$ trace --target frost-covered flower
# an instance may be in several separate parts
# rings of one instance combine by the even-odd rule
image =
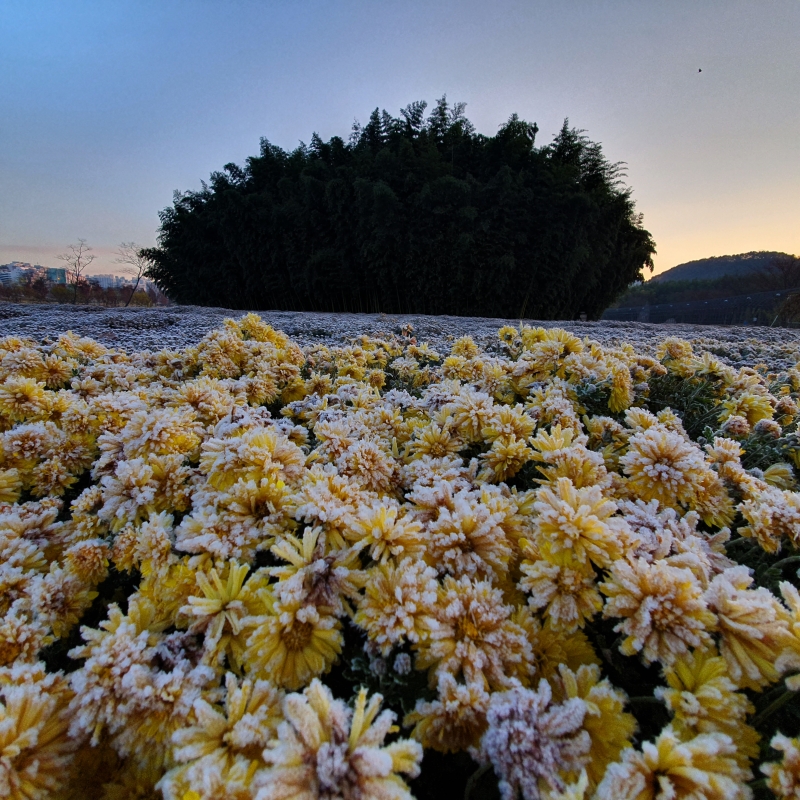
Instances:
[[[155,631],[157,624],[154,607],[144,600],[132,598],[125,616],[116,605],[109,606],[109,619],[103,622],[100,630],[83,627],[81,632],[86,644],[70,650],[70,657],[85,659],[85,663],[68,677],[75,695],[70,706],[70,733],[74,736],[90,736],[97,743],[105,731],[112,736],[112,744],[121,757],[131,756],[144,765],[170,765],[171,753],[170,740],[173,732],[184,725],[193,712],[193,704],[216,676],[213,670],[205,666],[195,666],[180,647],[180,635],[173,635],[174,648]]]
[[[798,800],[800,796],[800,739],[787,737],[778,732],[769,743],[772,748],[783,753],[781,761],[764,764],[760,767],[762,772],[767,778],[767,784],[771,791],[781,800]]]
[[[360,568],[359,553],[361,548],[359,544],[340,550],[336,549],[328,550],[326,535],[321,527],[306,527],[301,540],[292,534],[282,535],[270,549],[273,554],[288,563],[268,569],[269,574],[278,577],[278,583],[272,586],[276,594],[284,603],[296,602],[305,605],[309,604],[330,608],[336,616],[352,615],[351,603],[357,602],[361,597],[359,590],[364,587],[368,575]]]
[[[641,752],[631,749],[624,751],[622,761],[611,765],[596,792],[596,800],[643,800],[648,797],[658,800],[750,800],[752,793],[746,782],[752,777],[750,771],[740,766],[735,759],[736,745],[727,735],[720,733],[701,734],[687,741],[681,741],[673,729],[667,726],[654,742],[643,743]]]
[[[544,789],[559,791],[566,789],[565,777],[580,771],[586,762],[591,745],[590,735],[582,728],[587,706],[581,698],[573,697],[562,703],[553,703],[551,687],[546,680],[541,680],[537,690],[515,688],[492,695],[487,713],[487,729],[481,741],[480,758],[491,762],[499,781],[498,785],[503,800],[513,800],[520,795],[525,800],[540,800]]]
[[[25,377],[8,377],[0,386],[0,414],[12,422],[34,421],[46,417],[48,410],[49,400],[44,383]]]
[[[19,498],[22,486],[22,482],[19,470],[15,468],[9,469],[0,469],[0,503],[8,504],[15,503]]]
[[[259,482],[263,479],[280,480],[288,484],[295,484],[304,474],[305,454],[292,442],[276,428],[251,423],[245,418],[241,422],[229,423],[224,420],[218,424],[214,431],[215,435],[202,443],[199,464],[200,469],[208,478],[209,483],[214,489],[223,492],[240,480]]]
[[[204,652],[207,663],[214,665],[227,656],[235,669],[241,668],[247,637],[244,621],[254,610],[255,600],[242,588],[250,567],[231,561],[222,569],[212,568],[207,574],[202,571],[196,573],[196,588],[187,600],[187,604],[179,610],[190,619],[189,633],[204,634]]]
[[[53,561],[47,574],[34,576],[28,589],[31,602],[31,608],[37,620],[51,629],[56,638],[64,637],[76,623],[98,594],[74,575],[60,567]]]
[[[388,656],[394,646],[405,640],[415,644],[427,635],[433,623],[431,614],[437,599],[436,571],[423,562],[405,558],[395,566],[390,563],[378,564],[368,571],[364,595],[355,618],[355,623],[366,631],[370,640],[384,656]]]
[[[426,456],[433,458],[442,458],[459,452],[464,446],[464,442],[452,432],[450,424],[446,421],[440,425],[435,420],[427,425],[416,429],[413,440],[407,444],[407,459],[416,459]]]
[[[656,687],[655,696],[662,700],[673,715],[673,728],[682,739],[687,740],[700,733],[722,732],[728,735],[737,745],[736,759],[746,768],[749,760],[759,754],[759,734],[745,722],[747,715],[754,713],[754,708],[745,695],[736,691],[736,686],[727,675],[728,669],[725,660],[716,654],[716,650],[707,649],[681,655],[665,672],[667,687]]]
[[[46,674],[41,665],[33,666],[19,666],[6,671],[0,678],[0,796],[9,800],[35,800],[56,795],[67,790],[69,785],[69,770],[74,752],[81,742],[69,736],[69,717],[67,709],[70,693],[63,676],[59,674]]]
[[[554,564],[543,559],[533,560],[524,560],[519,567],[523,575],[518,584],[518,588],[529,594],[528,603],[533,609],[543,609],[554,631],[570,633],[581,627],[602,609],[603,601],[596,587],[594,570],[588,565],[577,564],[573,566]]]
[[[103,539],[88,539],[77,542],[66,550],[64,558],[68,570],[72,573],[83,583],[97,585],[105,578],[108,572],[108,563],[109,547]]]
[[[0,666],[36,662],[43,647],[52,643],[54,638],[46,624],[35,617],[31,609],[29,600],[24,596],[13,601],[0,620]]]
[[[400,559],[406,556],[420,557],[425,549],[425,540],[420,522],[410,515],[402,513],[399,504],[387,497],[362,506],[352,520],[349,529],[345,531],[345,536],[348,540],[365,547],[373,560],[385,563],[389,558]]]
[[[583,664],[574,671],[565,664],[561,664],[552,679],[556,696],[563,701],[578,697],[586,704],[586,712],[583,722],[583,727],[589,735],[591,743],[585,767],[589,784],[593,788],[600,782],[609,764],[619,759],[621,752],[631,744],[631,740],[637,728],[636,718],[623,710],[627,701],[625,693],[615,687],[606,679],[601,679],[600,667],[595,664]]]
[[[489,395],[466,386],[461,388],[457,396],[443,408],[442,413],[451,418],[453,427],[460,438],[466,442],[476,442],[481,440],[483,429],[491,424],[495,416],[493,400]]]
[[[771,419],[774,413],[773,401],[768,396],[750,390],[741,393],[734,397],[723,400],[720,404],[721,411],[719,417],[721,422],[732,416],[740,416],[745,418],[750,425],[754,425],[763,419]]]
[[[446,753],[456,752],[478,746],[486,727],[486,716],[491,696],[486,690],[482,682],[460,683],[449,673],[442,673],[439,677],[437,687],[437,698],[430,702],[418,700],[415,709],[404,718],[404,726],[414,725],[411,735],[425,747]]]
[[[751,433],[751,427],[746,417],[735,415],[729,415],[721,426],[719,430],[727,436],[738,438],[745,438]]]
[[[340,542],[344,544],[344,534],[349,529],[366,499],[357,485],[347,478],[338,474],[335,465],[314,465],[304,476],[302,483],[291,499],[294,519],[317,526],[321,526],[330,534],[338,537]]]
[[[237,680],[233,674],[227,673],[225,677],[226,696],[223,705],[214,704],[203,698],[196,699],[194,706],[195,722],[189,727],[176,730],[172,737],[177,765],[164,775],[158,785],[166,800],[182,800],[192,791],[204,800],[215,800],[219,795],[214,794],[215,785],[208,787],[208,777],[215,772],[222,787],[229,783],[244,783],[243,790],[250,789],[245,796],[252,799],[252,779],[256,768],[266,766],[260,755],[273,737],[282,718],[281,706],[282,694],[266,681]]]
[[[630,437],[628,451],[620,460],[631,487],[639,497],[647,501],[657,499],[661,505],[673,507],[690,503],[694,495],[694,484],[707,469],[702,453],[697,446],[689,442],[682,436],[660,425],[655,425]]]
[[[559,478],[554,488],[544,486],[538,492],[534,507],[537,513],[534,523],[536,543],[541,553],[554,562],[575,560],[580,564],[592,563],[605,568],[622,556],[628,526],[622,518],[614,517],[617,507],[614,502],[604,497],[600,488],[596,486],[577,489],[569,478]]]
[[[544,429],[540,429],[536,436],[528,441],[534,449],[532,456],[538,463],[539,470],[544,476],[544,481],[554,484],[561,478],[569,478],[577,489],[595,486],[602,488],[606,486],[610,479],[606,468],[603,454],[594,452],[586,447],[587,437],[582,434],[577,436],[575,428],[566,427],[562,429],[561,423],[554,423],[549,433]]]
[[[780,591],[789,610],[789,617],[788,622],[790,635],[787,644],[778,659],[775,666],[778,671],[796,673],[800,672],[800,593],[791,583],[784,581],[779,584]],[[787,688],[793,691],[800,691],[800,674],[794,674],[786,677],[785,681]]]
[[[309,680],[328,671],[341,651],[342,643],[341,624],[328,607],[283,602],[269,589],[261,589],[258,594],[264,610],[247,619],[246,623],[251,632],[247,640],[247,650],[243,658],[246,671],[255,677],[267,679],[277,686],[294,690],[306,685]]]
[[[784,536],[788,538],[796,545],[800,544],[800,493],[778,489],[772,486],[766,486],[756,497],[748,499],[739,505],[739,509],[749,524],[740,529],[741,535],[755,538],[766,552],[778,552],[781,548],[781,541]]]
[[[659,661],[665,665],[670,664],[690,647],[698,647],[711,643],[709,631],[714,626],[715,618],[704,601],[702,587],[690,570],[672,566],[662,560],[651,564],[642,558],[634,558],[630,562],[620,561],[612,566],[608,580],[600,585],[600,589],[608,598],[603,613],[606,618],[623,618],[614,628],[625,636],[619,650],[626,655],[640,654],[645,663]]]
[[[391,492],[398,480],[398,467],[392,456],[373,441],[356,441],[348,447],[339,457],[336,462],[337,466],[341,473],[351,478],[365,489],[381,493],[387,493]]]
[[[178,409],[162,408],[134,412],[119,435],[124,456],[129,459],[148,455],[191,454],[200,444],[200,427],[193,409],[184,406]]]
[[[746,566],[738,566],[727,570],[714,578],[705,594],[705,601],[716,616],[720,650],[727,664],[729,676],[737,686],[759,691],[765,686],[778,680],[780,676],[775,663],[784,648],[791,640],[788,624],[788,614],[775,597],[767,588],[750,589],[753,580]]]
[[[264,751],[263,756],[270,768],[259,772],[254,780],[257,787],[256,800],[330,800],[339,797],[345,800],[413,800],[401,775],[417,777],[423,749],[417,742],[401,739],[384,746],[384,739],[392,727],[396,715],[389,710],[379,713],[382,695],[373,695],[367,703],[367,690],[361,689],[352,710],[341,701],[335,699],[328,688],[315,679],[303,693],[287,695],[283,702],[284,721],[279,724],[277,736]]]
[[[505,688],[512,684],[512,675],[516,672],[529,676],[534,670],[533,652],[525,630],[511,618],[512,609],[503,603],[502,592],[487,581],[476,581],[465,576],[457,580],[447,575],[438,591],[437,603],[432,610],[435,623],[429,635],[418,644],[417,669],[431,668],[431,682],[434,686],[439,674],[445,672],[457,677],[463,675],[466,682],[482,682],[491,688]]]
[[[505,515],[499,511],[494,512],[482,499],[478,493],[463,490],[453,493],[447,492],[445,504],[437,508],[435,517],[426,526],[428,535],[424,544],[426,554],[429,561],[440,573],[448,573],[455,576],[466,575],[488,577],[505,575],[513,552],[501,525]]]

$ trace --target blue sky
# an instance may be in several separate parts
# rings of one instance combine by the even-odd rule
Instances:
[[[491,134],[513,112],[540,125],[539,144],[547,143],[565,117],[601,143],[610,160],[626,162],[637,205],[658,245],[657,271],[694,258],[760,249],[800,252],[800,0],[690,0],[529,0],[390,2],[379,0],[118,0],[57,2],[2,0],[0,20],[0,264],[14,259],[49,264],[80,236],[97,252],[96,273],[112,269],[114,248],[122,241],[155,244],[159,210],[170,204],[173,190],[197,189],[210,172],[257,153],[260,136],[288,149],[317,132],[324,138],[348,134],[354,118],[364,121],[376,105],[393,113],[416,99],[467,101],[467,114],[481,133]]]

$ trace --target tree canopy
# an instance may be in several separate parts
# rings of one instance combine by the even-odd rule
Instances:
[[[348,140],[335,136],[325,143],[316,133],[290,153],[262,138],[260,155],[248,158],[244,167],[229,163],[198,191],[176,192],[172,206],[161,212],[158,246],[142,252],[151,260],[150,276],[175,302],[228,307],[320,311],[444,314],[514,318],[571,318],[584,311],[594,319],[652,263],[654,244],[623,181],[621,165],[608,162],[599,146],[566,120],[550,145],[536,147],[537,126],[514,115],[492,137],[478,134],[464,113],[465,103],[449,104],[444,96],[426,117],[426,102],[412,102],[395,117],[376,108],[364,126],[355,123]]]

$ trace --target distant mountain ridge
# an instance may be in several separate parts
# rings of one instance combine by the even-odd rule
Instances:
[[[673,281],[714,280],[727,276],[743,276],[763,269],[777,257],[785,257],[789,254],[773,251],[755,251],[741,254],[712,257],[697,260],[678,265],[650,279],[649,283],[661,283]]]

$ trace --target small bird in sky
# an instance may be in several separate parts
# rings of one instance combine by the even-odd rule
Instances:
[[[703,71],[702,70],[700,67],[698,70],[699,73]]]

